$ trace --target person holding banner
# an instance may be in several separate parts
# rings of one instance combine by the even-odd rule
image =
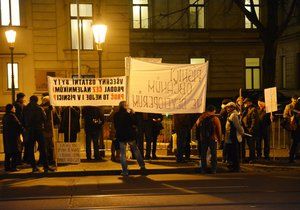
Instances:
[[[228,116],[226,124],[225,140],[227,153],[227,161],[228,167],[231,172],[239,172],[240,170],[240,162],[239,157],[240,159],[239,150],[240,146],[238,145],[242,142],[242,138],[244,134],[244,130],[242,126],[241,122],[239,118],[238,108],[236,104],[233,102],[229,102],[223,107],[227,110]]]
[[[48,161],[45,146],[45,139],[43,131],[44,131],[46,120],[47,119],[46,115],[44,111],[38,104],[38,97],[34,95],[30,97],[30,102],[24,109],[24,117],[25,127],[27,134],[29,149],[29,156],[32,169],[32,172],[39,172],[39,168],[38,170],[35,159],[34,152],[35,142],[37,142],[39,147],[39,151],[43,166],[44,170],[44,172],[53,171],[55,170],[51,168],[50,168],[48,164]]]
[[[86,154],[87,160],[91,160],[91,142],[93,142],[94,153],[94,157],[96,161],[101,159],[99,151],[99,144],[100,136],[102,133],[102,129],[104,122],[104,115],[100,108],[98,107],[91,106],[87,106],[82,109],[82,113],[85,125],[84,126],[85,133],[86,137]]]
[[[137,146],[135,138],[135,127],[134,122],[133,115],[128,112],[131,112],[127,110],[127,106],[125,101],[121,101],[119,105],[119,110],[115,113],[114,118],[114,124],[116,131],[116,137],[118,140],[120,144],[120,150],[122,171],[121,175],[124,176],[128,176],[128,170],[126,160],[126,147],[128,143],[131,148],[131,152],[132,150],[143,173],[145,170],[145,164],[140,152]]]
[[[299,97],[296,103],[292,112],[293,115],[290,124],[291,122],[291,127],[293,128],[292,135],[292,142],[290,150],[289,159],[289,163],[295,163],[295,157],[297,148],[300,142],[300,100]]]
[[[252,136],[246,136],[243,138],[242,147],[242,160],[245,161],[246,151],[245,147],[247,142],[247,144],[249,149],[249,157],[248,162],[252,164],[254,160],[255,162],[255,144],[257,137],[258,116],[257,108],[253,105],[252,101],[249,97],[244,100],[244,108],[245,108],[242,113],[242,122],[245,132],[251,135]]]
[[[77,107],[65,107],[62,109],[61,116],[61,121],[60,130],[59,128],[60,133],[64,133],[64,142],[76,142],[77,140],[77,135],[80,131],[80,109]],[[70,129],[70,134],[69,132]],[[71,112],[71,116],[70,114]]]
[[[265,102],[263,97],[260,97],[258,100],[258,108],[259,106],[258,113],[259,118],[258,127],[258,138],[256,144],[257,157],[259,160],[262,156],[262,140],[264,143],[264,156],[265,160],[270,160],[270,155],[269,157],[270,151],[270,131],[271,121],[271,117],[270,113],[266,113],[266,111]]]

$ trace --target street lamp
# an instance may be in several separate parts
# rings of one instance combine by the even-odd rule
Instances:
[[[16,37],[16,31],[12,30],[9,30],[5,32],[6,39],[8,44],[9,44],[9,47],[11,55],[11,80],[12,78],[11,85],[12,101],[13,104],[15,101],[15,91],[14,74],[14,62],[13,55],[14,45]]]
[[[93,32],[94,37],[98,53],[99,57],[99,76],[101,79],[102,75],[102,61],[101,63],[102,58],[102,54],[103,48],[102,50],[102,45],[105,41],[107,29],[107,26],[102,24],[97,24],[92,26]]]

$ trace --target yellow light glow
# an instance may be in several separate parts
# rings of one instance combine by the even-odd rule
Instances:
[[[14,44],[15,43],[16,35],[16,31],[12,30],[9,30],[5,32],[6,38],[8,43],[10,44]]]
[[[107,30],[107,26],[102,24],[98,24],[100,25],[94,25],[92,26],[93,32],[94,37],[96,44],[100,44],[105,42],[106,34]]]

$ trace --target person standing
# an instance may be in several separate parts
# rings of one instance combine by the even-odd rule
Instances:
[[[191,129],[193,125],[193,120],[191,119],[191,115],[187,114],[175,114],[174,117],[174,129],[177,135],[177,148],[176,161],[179,163],[183,163],[189,160],[190,158],[190,153]]]
[[[126,147],[128,143],[130,146],[140,167],[143,173],[145,170],[145,164],[140,152],[137,146],[135,139],[134,140],[135,130],[134,132],[135,127],[133,117],[129,112],[127,109],[127,106],[125,101],[121,101],[119,105],[119,110],[115,113],[114,118],[114,124],[116,131],[116,137],[118,140],[120,144],[120,151],[121,161],[122,171],[121,175],[126,176],[128,176],[128,171],[126,159]]]
[[[44,132],[47,116],[46,118],[46,114],[44,111],[38,104],[38,97],[34,95],[30,97],[30,102],[24,109],[24,119],[27,135],[29,147],[29,157],[32,169],[32,172],[38,172],[39,170],[37,167],[34,154],[34,150],[35,142],[37,142],[39,148],[40,158],[43,162],[41,163],[43,164],[44,172],[53,171],[54,171],[54,169],[50,168],[48,164],[48,161],[45,146],[45,141]]]
[[[45,146],[48,162],[48,163],[52,165],[55,163],[54,156],[54,145],[53,138],[54,134],[53,132],[54,126],[59,125],[60,121],[60,120],[55,108],[50,105],[50,101],[49,96],[45,96],[42,98],[42,102],[41,106],[45,112],[46,113],[46,117],[45,126],[43,132],[45,139]],[[39,162],[42,163],[43,161],[42,162],[41,158]]]
[[[157,139],[160,132],[163,128],[162,124],[163,116],[160,114],[148,114],[145,127],[146,146],[146,154],[145,159],[147,160],[151,159],[150,153],[151,155],[152,153],[152,159],[157,159],[156,153],[157,143]]]
[[[62,110],[61,114],[61,118],[60,133],[64,133],[64,142],[76,142],[77,140],[77,135],[80,131],[80,109],[77,107],[64,107]],[[69,118],[69,113],[71,113],[71,115]],[[70,129],[70,133],[69,135],[69,131]]]
[[[5,113],[3,117],[3,139],[4,147],[5,159],[4,163],[5,171],[18,171],[17,166],[17,157],[19,153],[19,147],[20,136],[23,132],[23,128],[20,122],[16,116],[15,113],[15,107],[11,104],[7,104],[5,109]]]
[[[100,136],[102,133],[101,131],[104,124],[104,115],[99,107],[89,106],[83,108],[82,113],[84,121],[84,126],[86,138],[86,156],[87,160],[91,160],[91,142],[93,142],[94,155],[94,159],[97,160],[101,160],[99,149],[99,144]]]
[[[15,114],[22,126],[24,127],[24,119],[23,112],[25,105],[25,94],[21,92],[17,94],[17,98],[14,104],[13,104],[15,108]],[[22,133],[23,141],[18,143],[20,148],[21,148],[20,152],[17,155],[17,163],[21,163],[22,160],[23,159],[24,162],[28,162],[28,148],[26,138],[26,136],[24,132]],[[24,149],[24,153],[23,158],[22,157],[22,152]]]
[[[234,102],[230,102],[224,106],[228,114],[226,125],[225,141],[228,158],[227,165],[230,171],[233,172],[239,172],[240,170],[240,162],[239,157],[240,159],[239,150],[239,145],[242,141],[242,137],[244,134],[244,130],[242,126],[241,122],[239,118],[238,108]]]
[[[289,163],[295,163],[295,157],[297,148],[300,142],[300,99],[298,99],[293,109],[292,113],[293,115],[290,122],[293,128],[292,144],[291,144],[289,156]]]
[[[258,100],[258,108],[259,106],[258,113],[259,120],[258,125],[258,136],[257,140],[256,145],[257,158],[260,159],[262,156],[262,140],[264,143],[264,156],[265,160],[270,160],[270,131],[271,119],[271,115],[268,113],[266,113],[266,109],[264,99],[265,98],[261,97]]]
[[[258,134],[257,132],[258,122],[258,114],[257,109],[253,104],[251,99],[247,97],[244,101],[244,105],[245,109],[243,110],[242,117],[242,122],[244,129],[246,133],[251,135],[252,136],[247,136],[243,138],[242,147],[242,153],[241,155],[244,162],[246,154],[246,150],[245,148],[247,143],[249,150],[249,157],[248,162],[252,164],[254,160],[255,162],[255,145]]]
[[[221,123],[219,119],[215,114],[217,109],[213,106],[208,106],[206,112],[202,114],[200,118],[198,119],[196,123],[200,128],[201,150],[201,165],[202,173],[207,173],[207,154],[208,148],[210,148],[211,154],[211,163],[212,167],[211,169],[211,173],[216,173],[217,169],[217,146],[218,142],[220,142],[222,138],[222,134]]]

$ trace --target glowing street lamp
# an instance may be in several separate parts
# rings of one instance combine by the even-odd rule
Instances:
[[[94,37],[98,53],[99,57],[99,77],[102,77],[102,54],[103,48],[102,50],[102,45],[105,41],[107,29],[107,26],[102,24],[97,24],[92,26],[93,32]]]
[[[16,31],[15,31],[11,29],[11,30],[6,31],[5,34],[7,42],[9,45],[9,47],[11,55],[11,80],[12,78],[11,85],[12,99],[12,103],[16,102],[15,101],[15,91],[14,74],[14,68],[13,70],[14,62],[13,55],[14,45],[16,38]]]

